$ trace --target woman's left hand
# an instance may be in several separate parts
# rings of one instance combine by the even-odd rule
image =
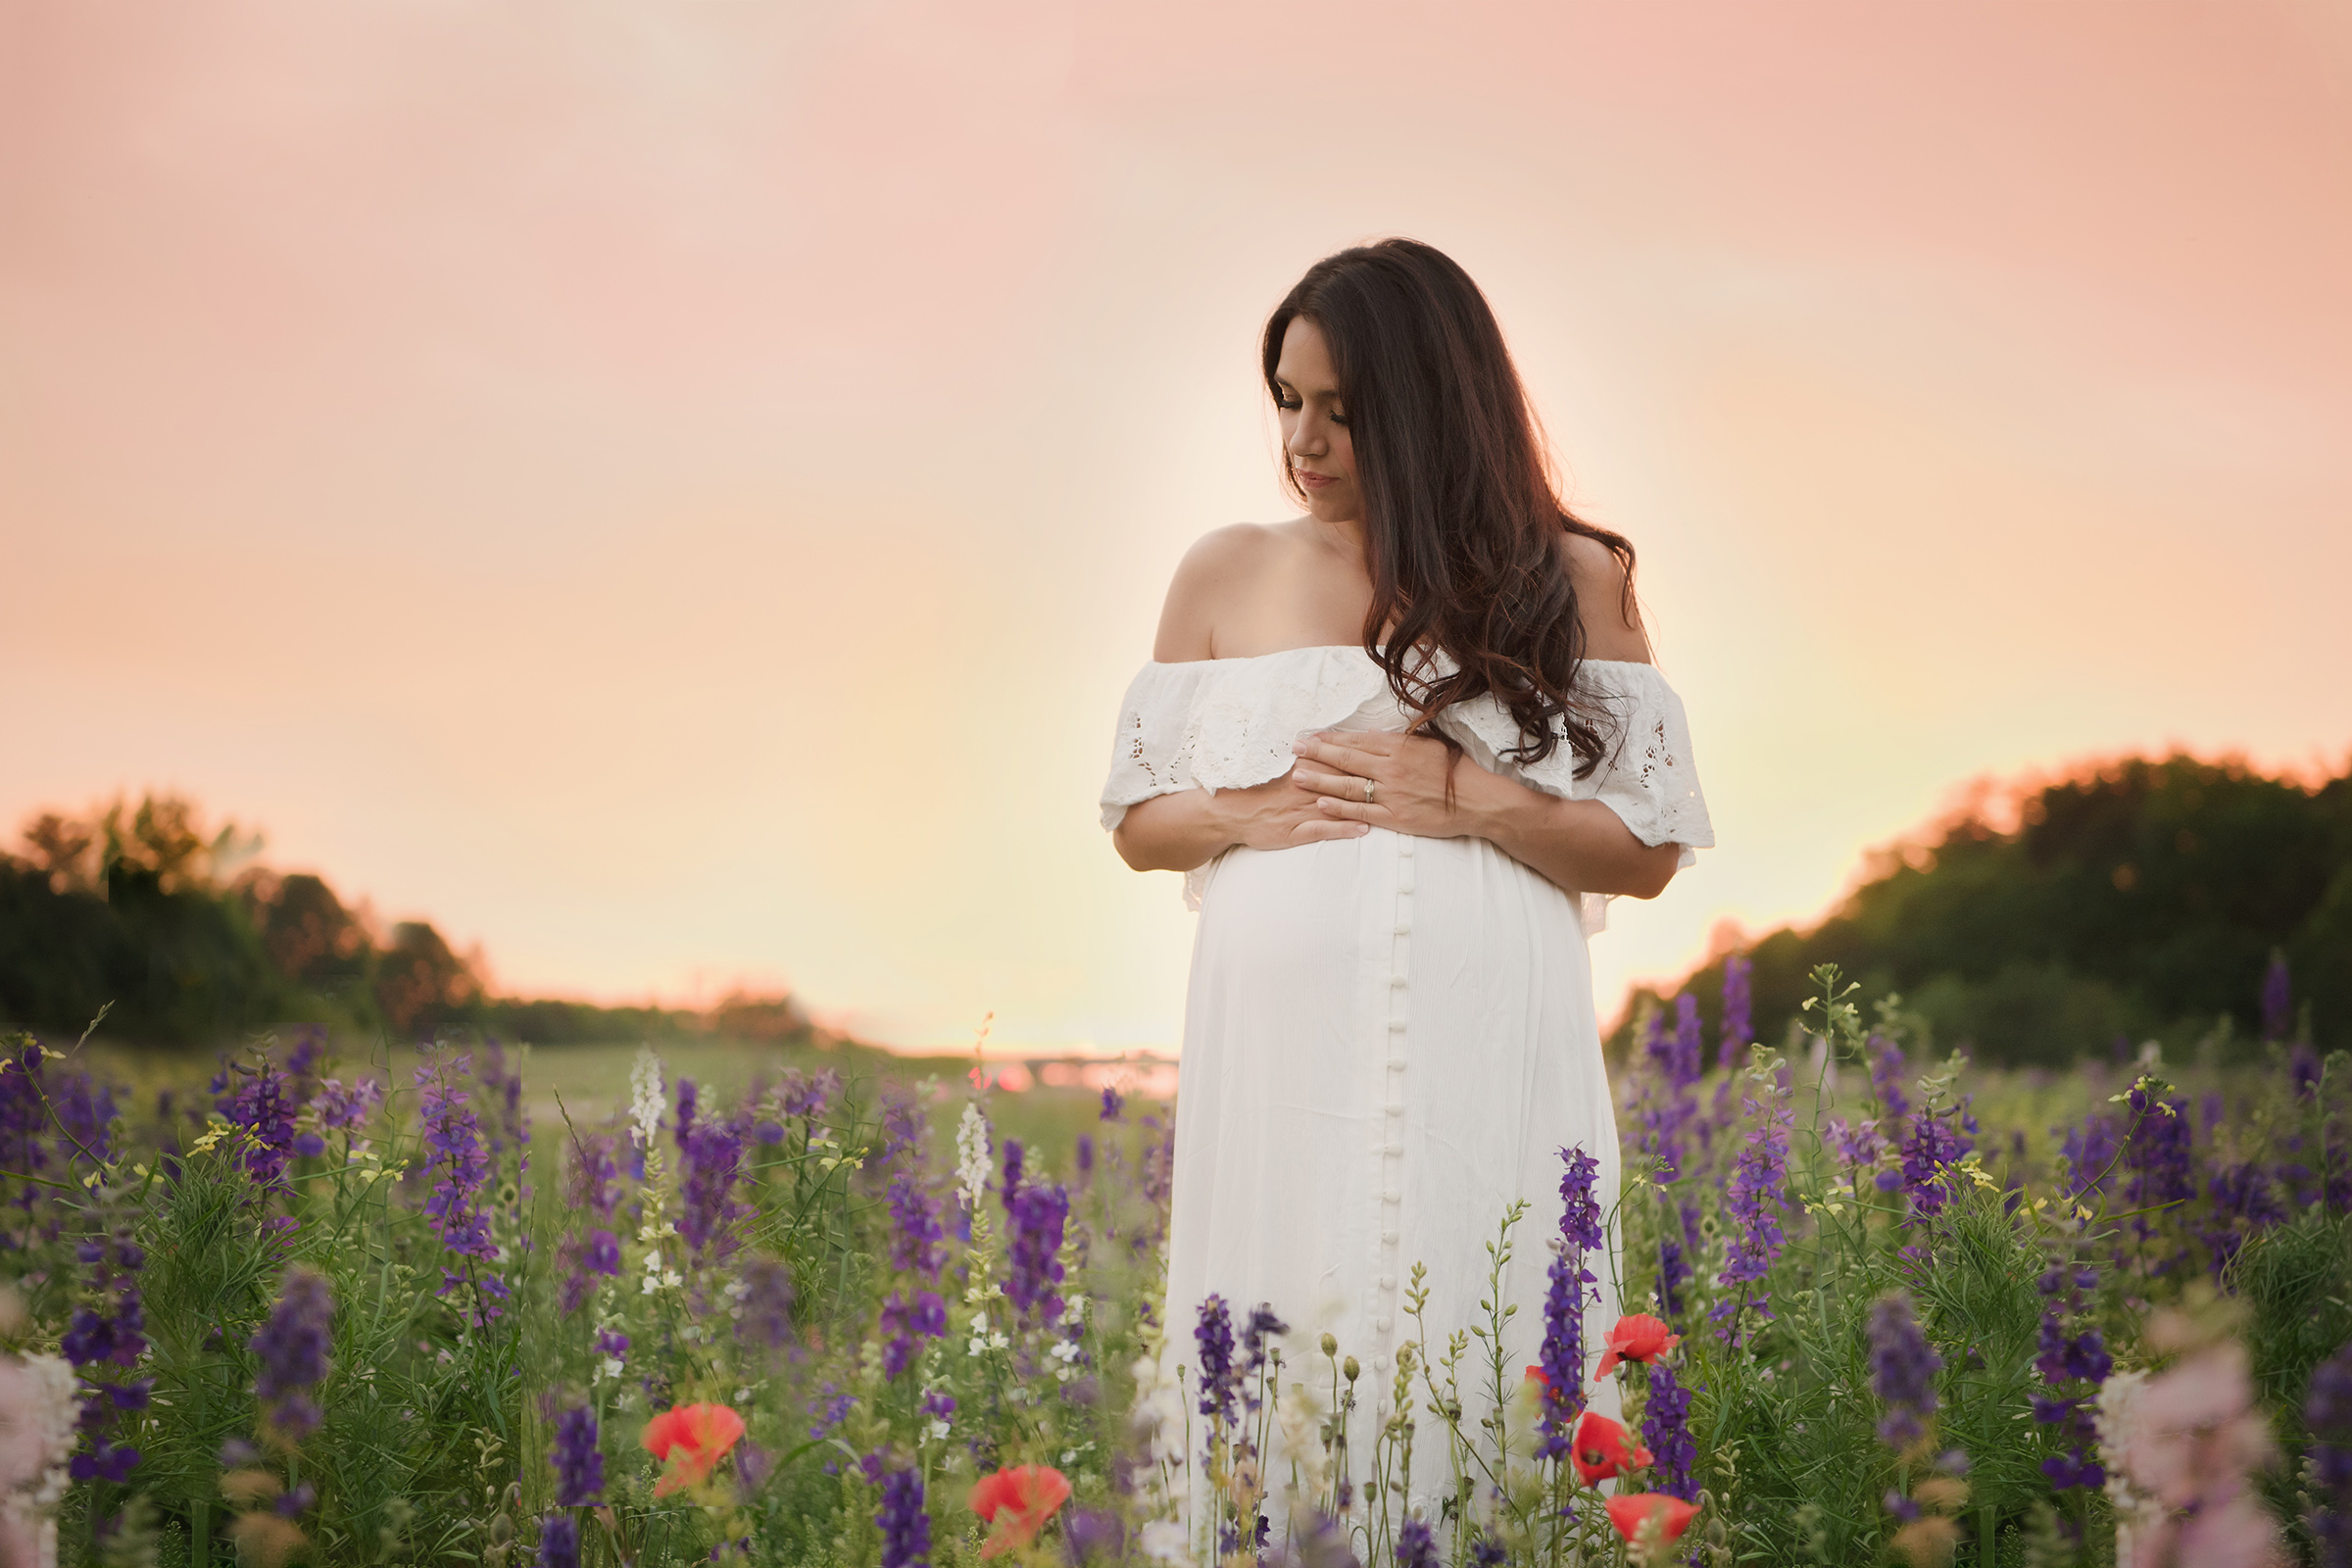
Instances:
[[[1360,821],[1411,836],[1437,838],[1461,836],[1475,831],[1466,796],[1484,770],[1453,755],[1439,739],[1380,731],[1321,731],[1293,745],[1299,760],[1292,776],[1298,785],[1322,797],[1318,808],[1327,815]],[[1449,807],[1446,796],[1449,762],[1453,765],[1455,800]],[[1371,784],[1371,799],[1366,802],[1366,783]]]

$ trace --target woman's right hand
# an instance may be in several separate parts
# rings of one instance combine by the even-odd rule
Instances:
[[[1279,850],[1326,839],[1357,837],[1360,833],[1324,831],[1334,819],[1320,807],[1320,796],[1297,782],[1293,772],[1259,786],[1218,792],[1213,801],[1227,815],[1233,835],[1229,842],[1258,850]],[[1367,823],[1355,822],[1348,825],[1368,832]]]
[[[1258,786],[1210,792],[1199,787],[1155,797],[1128,808],[1112,837],[1123,859],[1134,869],[1193,871],[1236,844],[1258,850],[1282,850],[1322,840],[1352,838],[1370,830],[1367,824],[1330,816],[1316,805],[1320,797],[1286,775]]]

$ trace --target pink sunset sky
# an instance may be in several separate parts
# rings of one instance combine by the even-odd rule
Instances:
[[[211,3],[0,0],[0,819],[161,786],[268,831],[270,858],[483,948],[503,988],[634,1001],[789,983],[828,1019],[898,1045],[958,1044],[989,1009],[1007,1048],[1166,1048],[1177,1040],[1191,929],[1173,877],[1126,872],[1095,821],[1112,722],[1176,559],[1206,528],[1285,514],[1252,350],[1263,315],[1315,257],[1361,238],[1405,232],[1450,250],[1490,291],[1585,513],[1633,536],[1660,660],[1687,701],[1720,844],[1652,906],[1622,901],[1593,953],[1602,1004],[1699,956],[1719,920],[1754,927],[1821,912],[1873,846],[1936,813],[1965,780],[2167,744],[2337,770],[2352,746],[2352,8],[2327,3],[1283,5]]]

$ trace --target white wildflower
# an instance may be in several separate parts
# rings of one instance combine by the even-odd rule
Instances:
[[[959,1197],[966,1210],[976,1211],[982,1201],[990,1170],[990,1141],[987,1121],[976,1101],[966,1104],[957,1132]]]
[[[633,1124],[631,1128],[632,1142],[639,1148],[651,1148],[654,1142],[664,1106],[661,1061],[650,1046],[641,1046],[632,1066],[631,1077]]]
[[[598,1375],[599,1379],[619,1379],[624,1369],[624,1364],[621,1358],[614,1356],[609,1356],[604,1359],[599,1368]]]

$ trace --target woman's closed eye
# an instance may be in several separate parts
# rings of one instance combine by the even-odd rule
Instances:
[[[1302,406],[1299,401],[1295,399],[1278,400],[1277,407],[1284,412],[1298,412]],[[1348,416],[1337,411],[1332,411],[1327,416],[1333,424],[1345,427],[1348,423]]]

